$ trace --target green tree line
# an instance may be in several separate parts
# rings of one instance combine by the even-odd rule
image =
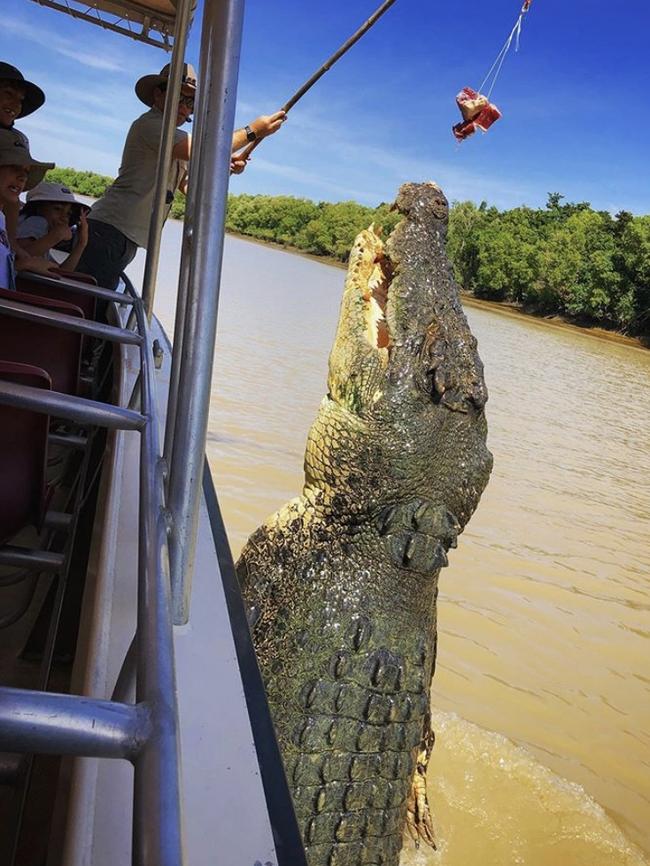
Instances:
[[[456,203],[451,211],[448,238],[448,249],[458,283],[477,297],[520,304],[536,313],[559,313],[589,323],[612,327],[633,334],[650,334],[650,216],[636,216],[624,210],[613,216],[609,212],[592,210],[589,203],[564,203],[560,193],[550,193],[544,210],[521,207],[501,212],[483,203],[478,207],[470,202]]]
[[[102,196],[106,189],[113,181],[112,177],[101,175],[88,171],[79,171],[69,168],[54,168],[47,172],[45,180],[61,184],[66,186],[74,192],[92,197],[98,198]]]
[[[564,315],[589,324],[596,324],[634,334],[650,334],[650,216],[635,216],[623,210],[615,215],[593,210],[588,202],[567,203],[560,193],[550,193],[544,209],[522,207],[501,211],[484,203],[455,202],[450,210],[448,252],[460,287],[480,298],[513,303],[538,313]],[[241,194],[229,196],[226,227],[229,231],[345,262],[356,233],[373,222],[388,234],[400,217],[384,203],[373,209],[353,202],[327,203],[292,197]],[[53,169],[47,176],[85,195],[100,196],[112,179],[70,169]],[[185,199],[178,193],[172,207],[172,217],[183,218]]]

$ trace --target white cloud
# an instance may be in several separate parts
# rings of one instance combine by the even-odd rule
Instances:
[[[312,188],[321,189],[347,200],[355,200],[368,203],[369,199],[367,192],[340,184],[324,180],[322,174],[318,172],[306,170],[297,166],[254,157],[254,168]],[[309,193],[309,197],[313,197],[313,193]]]
[[[55,121],[34,118],[29,128],[24,127],[30,141],[30,151],[38,160],[55,162],[59,166],[92,171],[113,176],[117,173],[120,152],[106,149],[106,137],[99,132],[96,134],[91,130],[86,134],[77,130],[72,133],[69,126]]]
[[[120,72],[124,70],[123,64],[107,56],[105,52],[92,52],[83,50],[77,43],[44,30],[37,29],[15,18],[7,17],[3,19],[2,27],[5,33],[10,33],[23,39],[29,40],[61,55],[74,60],[78,64],[103,71]]]

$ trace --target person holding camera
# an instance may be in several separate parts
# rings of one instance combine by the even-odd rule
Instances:
[[[27,194],[25,206],[21,209],[17,232],[17,237],[23,249],[30,255],[37,258],[45,258],[54,263],[62,270],[70,272],[79,270],[78,265],[88,241],[88,227],[86,215],[90,208],[77,200],[72,192],[65,185],[43,181],[30,190]],[[62,260],[53,256],[50,250],[66,242],[71,242],[71,250],[68,256]]]
[[[150,109],[134,121],[128,132],[117,178],[93,206],[89,215],[89,241],[77,269],[95,277],[100,286],[110,289],[117,287],[121,273],[133,259],[139,247],[146,248],[155,190],[157,162],[162,133],[163,116],[171,67],[168,63],[159,74],[144,75],[135,85],[136,96]],[[177,127],[168,172],[166,218],[170,211],[176,189],[185,192],[187,165],[191,155],[191,136]],[[234,131],[232,145],[233,152],[240,150],[250,141],[270,135],[279,129],[287,114],[283,110],[272,115],[259,117],[243,129]],[[184,64],[181,88],[177,109],[176,126],[180,127],[191,120],[196,92],[196,72],[190,64]],[[246,163],[235,156],[231,164],[232,173],[240,173]]]

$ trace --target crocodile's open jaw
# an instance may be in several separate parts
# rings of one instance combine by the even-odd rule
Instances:
[[[364,255],[364,251],[358,250],[369,272],[360,274],[359,289],[366,305],[365,312],[367,326],[365,332],[366,337],[371,346],[380,349],[389,349],[391,342],[391,338],[386,316],[386,311],[389,288],[392,281],[394,269],[390,260],[386,255],[380,234],[372,224],[367,233],[360,235],[361,244],[368,244],[368,252]],[[355,244],[353,255],[358,251]],[[372,235],[371,241],[366,235]]]
[[[386,312],[389,288],[393,277],[393,266],[385,251],[384,243],[381,234],[381,227],[376,228],[374,224],[358,235],[350,253],[347,284],[348,302],[357,316],[356,323],[350,327],[373,349],[387,350],[391,344],[391,337],[386,318]]]
[[[487,397],[481,363],[476,352],[476,344],[464,316],[445,250],[448,203],[439,186],[430,184],[405,184],[399,191],[394,207],[403,217],[385,241],[381,238],[381,230],[372,225],[358,235],[352,247],[337,333],[329,364],[329,391],[331,399],[344,408],[360,416],[376,411],[399,390],[410,389],[414,399],[426,400],[454,411],[481,411]]]

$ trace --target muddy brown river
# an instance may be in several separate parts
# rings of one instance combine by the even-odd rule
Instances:
[[[643,864],[650,846],[650,351],[500,310],[469,306],[466,311],[485,365],[490,398],[487,408],[494,472],[480,505],[441,576],[439,658],[432,699],[437,740],[428,782],[439,842],[438,852],[406,850],[402,861],[409,866],[610,866]],[[301,489],[304,440],[326,386],[326,369],[344,278],[343,270],[231,237],[227,241],[210,419],[208,454],[234,555],[261,521]],[[156,311],[171,335],[179,223],[168,224]]]

